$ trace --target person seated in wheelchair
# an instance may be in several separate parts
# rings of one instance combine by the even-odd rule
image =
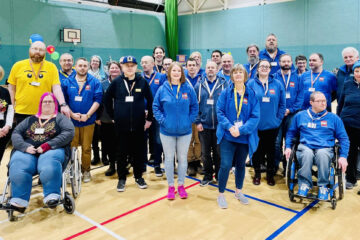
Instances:
[[[296,114],[286,136],[286,147],[285,154],[287,161],[290,157],[291,153],[291,149],[294,144],[295,140],[299,135],[299,144],[296,153],[300,168],[298,172],[298,182],[299,186],[298,195],[305,198],[312,187],[312,166],[314,161],[318,169],[317,184],[319,188],[318,195],[318,199],[323,200],[328,200],[328,189],[330,165],[334,155],[335,138],[340,142],[340,150],[338,162],[339,167],[345,172],[347,165],[347,157],[349,149],[349,140],[342,121],[338,116],[326,110],[327,102],[324,94],[320,92],[316,91],[311,94],[310,99],[311,107]]]
[[[24,212],[29,202],[32,186],[32,177],[38,173],[43,186],[44,196],[44,202],[49,208],[54,208],[58,205],[60,198],[60,190],[62,183],[62,165],[65,160],[65,146],[70,144],[75,132],[73,124],[70,119],[58,112],[58,103],[56,97],[51,93],[46,93],[41,96],[38,113],[36,115],[28,117],[15,128],[12,136],[12,140],[14,151],[11,157],[9,165],[9,176],[11,187],[11,199],[3,208],[8,209],[12,209],[20,212]]]

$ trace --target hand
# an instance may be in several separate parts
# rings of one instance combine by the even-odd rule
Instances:
[[[82,122],[85,122],[89,119],[87,114],[80,114],[80,120],[78,121]]]
[[[343,157],[339,157],[338,161],[339,165],[339,168],[341,168],[343,173],[345,173],[348,165],[347,159]]]
[[[197,125],[197,129],[200,133],[201,132],[204,130],[202,124],[201,123]]]
[[[0,129],[0,138],[5,137],[8,133],[10,129],[10,127],[6,125],[4,127]]]
[[[75,120],[78,121],[80,121],[81,114],[79,113],[73,113],[71,117]]]
[[[66,117],[70,118],[70,110],[68,106],[67,105],[62,107],[61,108],[61,113],[65,115]]]
[[[26,150],[27,153],[32,154],[36,154],[36,150],[37,151],[34,146],[30,145],[32,146],[29,146]]]
[[[101,120],[97,120],[94,122],[98,125],[101,125]]]
[[[291,148],[286,148],[285,153],[286,160],[288,161],[290,157],[292,151]]]
[[[290,114],[290,110],[288,109],[286,109],[286,111],[284,115],[284,116],[288,116],[286,115]]]
[[[229,130],[232,136],[234,137],[238,137],[240,134],[238,129],[234,126],[232,126]]]
[[[36,152],[40,154],[43,153],[43,149],[39,146],[36,150]]]
[[[146,121],[144,127],[144,131],[149,128],[150,128],[150,127],[152,123],[151,121]]]

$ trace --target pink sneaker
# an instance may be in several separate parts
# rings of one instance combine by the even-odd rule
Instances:
[[[175,187],[173,186],[169,186],[168,191],[167,199],[170,200],[174,200],[175,198]]]
[[[187,191],[186,193],[185,189],[183,185],[179,186],[178,187],[178,193],[181,199],[186,199],[188,196]]]

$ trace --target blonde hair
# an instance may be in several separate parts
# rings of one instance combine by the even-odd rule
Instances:
[[[232,82],[234,82],[233,77],[234,72],[243,72],[244,74],[244,84],[248,79],[248,74],[245,68],[242,64],[237,64],[231,69],[230,74],[230,78]]]

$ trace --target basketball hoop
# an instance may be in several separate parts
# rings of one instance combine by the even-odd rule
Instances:
[[[72,40],[74,45],[76,46],[80,41],[80,39],[78,38],[73,38]]]

